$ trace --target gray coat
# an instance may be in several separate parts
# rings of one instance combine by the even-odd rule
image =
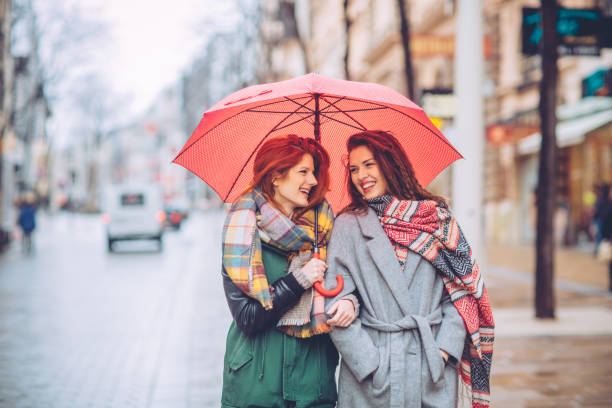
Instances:
[[[461,359],[466,333],[465,324],[451,301],[440,276],[429,262],[410,250],[403,271],[400,266],[393,247],[373,209],[365,215],[343,214],[336,219],[328,251],[327,261],[329,266],[326,276],[326,288],[335,286],[336,275],[341,274],[345,281],[344,289],[336,298],[327,300],[327,308],[337,299],[357,289],[362,304],[358,318],[348,328],[333,328],[331,337],[342,357],[339,379],[338,408],[371,407],[455,407],[457,399],[457,362]],[[451,356],[446,366],[438,349],[444,350]]]

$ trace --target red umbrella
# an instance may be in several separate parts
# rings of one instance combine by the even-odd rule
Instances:
[[[342,158],[346,153],[346,140],[352,134],[366,130],[383,130],[391,132],[402,144],[412,163],[418,180],[424,187],[452,162],[462,157],[458,152],[432,123],[420,107],[399,93],[382,85],[341,80],[314,74],[310,74],[280,82],[251,86],[233,93],[206,111],[198,126],[173,162],[186,168],[202,179],[217,192],[224,202],[233,202],[251,182],[253,161],[258,148],[267,138],[294,133],[303,137],[312,137],[320,141],[329,153],[331,162],[331,189],[327,197],[335,211],[339,211],[350,199],[345,191],[344,164]]]

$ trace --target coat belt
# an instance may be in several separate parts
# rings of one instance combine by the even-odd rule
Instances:
[[[444,366],[439,364],[441,357],[439,349],[432,333],[431,326],[440,325],[442,318],[441,308],[439,307],[426,316],[416,315],[408,315],[397,321],[390,323],[384,322],[377,319],[372,316],[363,308],[360,318],[363,325],[375,330],[388,333],[390,337],[390,352],[402,350],[405,344],[403,337],[407,330],[417,329],[420,336],[433,383],[437,383],[442,377]],[[404,377],[406,362],[406,352],[401,352],[398,359],[390,359],[391,391],[391,407],[397,406],[403,407],[404,391]],[[395,401],[398,397],[401,401]]]

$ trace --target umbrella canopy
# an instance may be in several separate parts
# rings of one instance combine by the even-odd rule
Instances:
[[[228,96],[205,112],[199,124],[173,162],[186,168],[202,179],[217,192],[224,202],[232,202],[245,190],[252,178],[253,163],[257,150],[267,138],[293,133],[303,137],[312,137],[320,141],[330,156],[331,190],[326,196],[336,212],[349,202],[349,196],[345,188],[346,142],[350,135],[365,130],[383,130],[392,133],[402,144],[412,163],[418,180],[424,186],[428,185],[441,171],[454,161],[462,157],[428,118],[420,107],[399,93],[382,85],[333,79],[316,74],[309,74],[289,80],[247,87]]]

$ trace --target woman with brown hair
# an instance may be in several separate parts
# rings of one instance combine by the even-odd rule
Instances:
[[[458,401],[458,373],[465,385],[471,387],[471,404],[475,407],[487,407],[489,403],[489,378],[493,338],[493,320],[486,290],[470,248],[443,198],[431,194],[418,183],[409,160],[397,139],[386,131],[366,131],[351,136],[348,141],[347,188],[352,201],[337,218],[328,251],[329,269],[325,279],[328,284],[335,281],[337,275],[344,276],[344,290],[330,304],[354,290],[359,294],[361,311],[357,319],[347,327],[333,330],[330,335],[342,358],[339,379],[338,407],[455,407]]]
[[[324,300],[312,287],[315,282],[322,281],[327,267],[325,263],[326,247],[332,230],[333,212],[324,197],[329,187],[329,158],[324,149],[312,139],[289,135],[268,140],[260,148],[255,158],[253,179],[250,187],[233,205],[228,214],[223,230],[223,275],[224,289],[233,319],[227,338],[223,377],[222,407],[334,407],[337,395],[334,373],[339,358],[328,334],[332,325],[347,326],[354,319],[356,298],[339,299],[332,308],[333,318],[328,320],[324,310]],[[314,243],[315,213],[318,220],[318,242]],[[320,260],[312,257],[315,244],[319,248]]]

